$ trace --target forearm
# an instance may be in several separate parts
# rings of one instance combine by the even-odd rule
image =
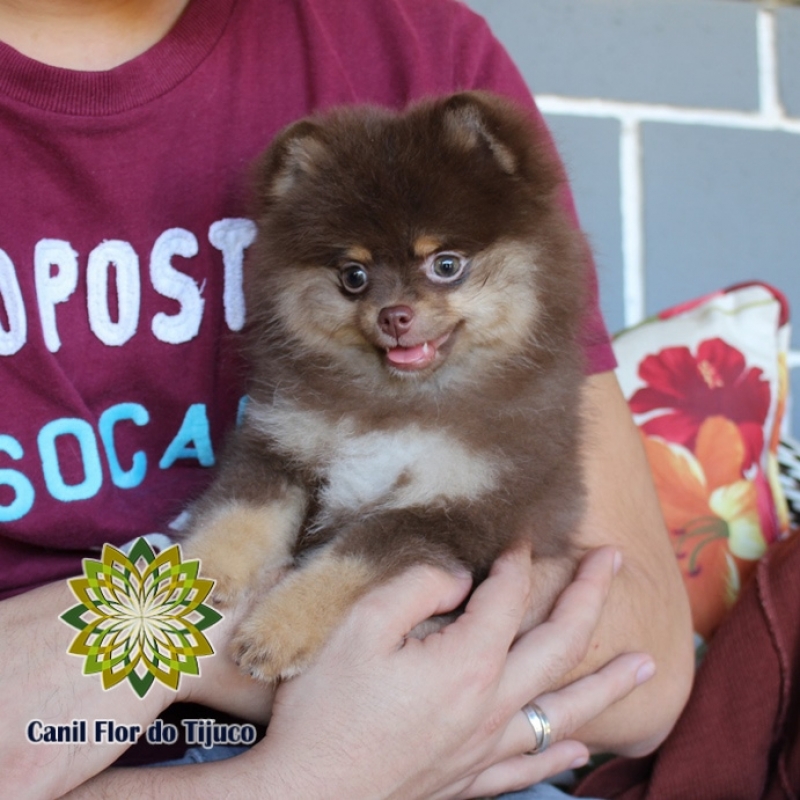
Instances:
[[[694,665],[690,625],[683,623],[683,604],[665,596],[663,575],[651,575],[641,564],[636,563],[634,554],[629,554],[614,586],[588,655],[579,668],[567,676],[568,680],[590,673],[606,660],[624,652],[646,652],[652,656],[656,670],[655,676],[626,697],[609,708],[576,733],[576,738],[585,743],[592,752],[611,752],[632,757],[638,757],[654,750],[669,733],[685,705],[691,687]],[[683,587],[678,585],[676,592],[683,592]]]
[[[140,725],[142,732],[169,702],[169,693],[157,686],[143,699],[139,699],[126,684],[104,692],[98,678],[83,676],[81,660],[66,653],[74,632],[58,618],[76,602],[65,582],[52,584],[0,603],[0,628],[3,632],[4,656],[0,663],[0,691],[4,712],[4,722],[0,734],[0,773],[10,797],[43,798],[55,797],[109,765],[124,751],[127,745],[114,743],[97,745],[78,742],[31,742],[28,738],[28,726],[35,719],[46,725],[69,725],[75,720],[87,720],[87,738],[91,740],[95,721],[108,719],[129,725]]]
[[[637,756],[654,749],[669,732],[687,700],[693,676],[693,644],[688,600],[662,518],[639,436],[613,375],[605,374],[590,379],[585,405],[586,437],[585,471],[588,491],[588,512],[578,538],[579,546],[589,548],[610,544],[618,548],[623,556],[623,567],[616,579],[586,660],[567,679],[591,672],[614,655],[626,652],[648,652],[656,663],[656,676],[580,730],[579,737],[594,750]]]
[[[246,800],[257,797],[261,800],[289,800],[302,797],[323,797],[314,793],[311,786],[302,786],[300,791],[311,790],[311,794],[299,794],[288,787],[279,765],[271,763],[271,759],[262,752],[264,743],[258,749],[234,758],[210,763],[163,767],[115,768],[107,770],[65,795],[63,800],[163,800],[195,800],[199,797],[224,797],[228,800]],[[268,774],[269,780],[255,780],[254,775],[261,777]]]
[[[202,679],[185,678],[177,694],[156,681],[143,699],[138,697],[124,681],[109,691],[104,690],[99,677],[82,674],[82,660],[66,652],[75,633],[58,617],[76,602],[66,582],[61,581],[0,603],[0,629],[3,633],[3,657],[0,661],[0,694],[5,720],[0,732],[0,772],[8,795],[20,798],[55,798],[111,765],[131,743],[95,742],[95,723],[105,719],[124,726],[138,726],[142,734],[163,709],[176,700],[196,700],[256,719],[265,719],[269,706],[269,692],[239,675],[222,654],[231,625],[224,622],[208,632],[218,654],[201,662]],[[71,726],[73,721],[85,721],[85,735],[79,724],[77,737],[88,741],[65,742],[29,741],[28,728],[35,719],[43,724],[34,728],[32,738],[44,738],[45,725]]]

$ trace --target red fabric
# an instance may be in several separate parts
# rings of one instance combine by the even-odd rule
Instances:
[[[119,544],[151,531],[163,530],[189,499],[202,491],[226,430],[233,424],[242,390],[242,370],[235,342],[243,312],[239,281],[227,262],[243,254],[251,163],[279,128],[311,111],[341,103],[370,102],[399,108],[415,98],[469,88],[490,89],[517,99],[536,112],[522,78],[481,19],[454,0],[193,0],[170,33],[147,53],[109,72],[87,73],[42,66],[0,43],[0,152],[4,153],[0,221],[0,597],[79,572],[81,559],[105,542]],[[584,331],[589,366],[595,372],[614,366],[609,341],[596,305]],[[220,226],[241,226],[228,254],[213,233]]]
[[[642,760],[617,759],[598,769],[581,784],[577,796],[630,800],[796,800],[800,795],[800,536],[794,536],[774,547],[758,564],[754,578],[743,592],[740,599],[714,637],[698,674],[688,705],[670,736],[656,753]]]

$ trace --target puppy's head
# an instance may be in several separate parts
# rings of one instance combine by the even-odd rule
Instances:
[[[459,375],[489,374],[518,355],[528,355],[532,341],[546,346],[559,322],[548,309],[560,303],[559,316],[576,317],[569,309],[582,281],[575,276],[582,256],[555,196],[562,178],[560,168],[526,114],[495,97],[479,93],[466,93],[419,105],[400,115],[373,108],[344,109],[296,123],[278,136],[260,164],[259,241],[248,268],[247,297],[253,328],[268,332],[260,342],[283,341],[298,357],[319,358],[357,380],[424,383],[436,375],[436,384]]]

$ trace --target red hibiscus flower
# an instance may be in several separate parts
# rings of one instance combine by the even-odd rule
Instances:
[[[645,433],[694,450],[698,430],[705,419],[714,416],[724,417],[737,425],[747,448],[744,469],[759,460],[763,444],[763,427],[770,404],[770,387],[759,368],[747,368],[743,354],[718,337],[701,342],[694,357],[687,347],[672,347],[645,358],[640,364],[638,374],[648,385],[635,392],[628,403],[635,414],[657,413],[640,426]]]

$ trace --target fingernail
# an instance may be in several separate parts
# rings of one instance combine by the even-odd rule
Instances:
[[[639,685],[651,679],[654,675],[656,671],[655,663],[652,660],[648,660],[640,666],[636,673],[636,685]]]
[[[618,550],[614,554],[613,570],[614,576],[618,573],[622,565],[622,553]]]
[[[578,769],[584,767],[588,763],[589,759],[589,755],[582,755],[577,758],[570,764],[569,769]]]

